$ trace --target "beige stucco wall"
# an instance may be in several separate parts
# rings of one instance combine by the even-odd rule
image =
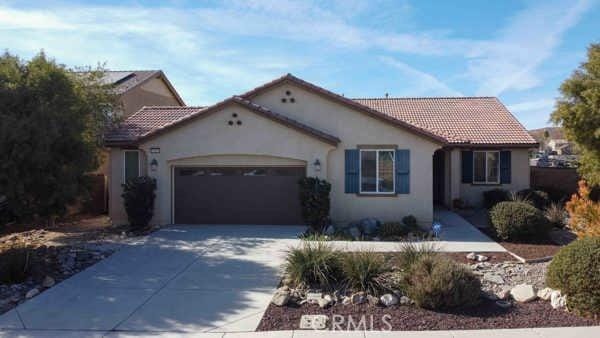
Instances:
[[[326,178],[332,183],[331,202],[331,217],[335,223],[345,223],[365,217],[376,217],[384,221],[400,220],[404,215],[413,214],[421,224],[430,224],[433,218],[432,175],[432,157],[434,152],[440,145],[413,133],[373,118],[365,114],[304,90],[292,85],[282,85],[251,99],[252,100],[275,111],[336,136],[342,140],[336,149],[330,152],[327,157],[327,171]],[[344,149],[356,149],[358,145],[392,145],[402,149],[410,149],[410,194],[401,194],[393,196],[362,196],[344,193]],[[294,98],[295,102],[290,104],[290,98]],[[281,102],[281,98],[286,98],[286,103]],[[286,91],[290,91],[291,95],[286,95]]]
[[[167,224],[171,222],[171,209],[172,186],[171,175],[174,165],[213,165],[217,166],[232,165],[305,165],[319,158],[322,166],[321,172],[315,172],[312,165],[307,165],[307,176],[320,176],[327,171],[327,153],[335,147],[319,140],[250,111],[236,104],[232,104],[215,113],[187,124],[149,140],[139,147],[147,154],[147,166],[155,158],[159,164],[156,171],[149,170],[148,174],[157,179],[157,194],[155,218],[151,221],[155,224]],[[112,205],[110,214],[114,222],[118,219],[123,220],[123,206]],[[111,158],[123,157],[121,150],[113,150]],[[116,161],[114,172],[122,171],[122,161]],[[113,195],[120,194],[120,186],[111,185]],[[228,120],[242,121],[242,125],[228,126]],[[151,153],[150,148],[160,148],[160,154]],[[239,114],[237,119],[232,118],[233,113]]]
[[[144,106],[162,105],[163,106],[179,106],[181,105],[174,95],[161,78],[153,78],[140,86],[132,89],[124,93],[120,99],[122,104],[123,114],[123,118],[127,117],[136,112]]]
[[[453,178],[452,186],[453,190],[451,193],[453,198],[460,198],[470,205],[477,206],[481,206],[483,201],[483,192],[489,190],[496,188],[500,188],[510,191],[517,191],[531,187],[530,186],[529,149],[524,148],[503,149],[496,150],[511,150],[511,184],[495,184],[491,185],[483,184],[465,184],[461,182],[461,172],[460,153],[461,149],[453,149],[451,152],[451,162]]]

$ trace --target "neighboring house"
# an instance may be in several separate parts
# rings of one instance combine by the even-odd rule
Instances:
[[[122,110],[118,114],[125,118],[136,112],[144,106],[154,105],[175,106],[185,106],[184,102],[165,75],[161,70],[138,70],[136,71],[106,71],[102,81],[115,86],[115,90],[118,95]]]
[[[573,149],[572,145],[568,140],[564,139],[552,139],[547,142],[546,149],[547,152],[554,152],[558,155],[568,155],[572,154]]]
[[[301,224],[297,179],[303,176],[317,176],[331,182],[331,219],[338,224],[368,216],[391,222],[412,213],[422,225],[432,223],[434,203],[451,206],[453,199],[460,198],[471,204],[481,204],[482,192],[494,188],[517,190],[529,188],[528,150],[538,146],[536,142],[498,99],[491,97],[349,99],[288,74],[239,96],[235,96],[208,107],[144,107],[106,136],[105,143],[110,149],[110,215],[115,223],[127,223],[121,195],[121,184],[127,179],[141,175],[149,175],[157,179],[157,194],[153,223],[222,224]]]

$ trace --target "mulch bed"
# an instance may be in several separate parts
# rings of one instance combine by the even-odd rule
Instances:
[[[358,305],[336,305],[326,309],[321,309],[316,305],[309,304],[278,307],[272,304],[268,307],[261,321],[258,326],[257,331],[279,330],[290,330],[299,329],[300,317],[305,314],[323,314],[329,317],[329,329],[332,329],[331,324],[334,315],[343,316],[344,320],[341,326],[343,330],[354,328],[348,325],[350,315],[355,324],[359,322],[364,314],[366,327],[358,327],[359,330],[386,330],[390,329],[384,321],[383,315],[391,316],[384,320],[391,324],[393,330],[442,330],[520,328],[575,326],[592,326],[600,324],[600,319],[583,318],[567,312],[553,309],[548,302],[538,300],[528,303],[517,303],[509,309],[503,309],[499,307],[492,301],[485,301],[478,306],[466,309],[458,309],[445,312],[439,312],[422,309],[415,306],[395,306],[388,308],[366,304]],[[371,328],[371,317],[373,324]]]
[[[509,242],[499,239],[491,228],[480,228],[479,230],[493,239],[509,251],[524,259],[529,260],[539,259],[555,255],[563,246],[557,244],[549,238],[539,238],[526,242]]]

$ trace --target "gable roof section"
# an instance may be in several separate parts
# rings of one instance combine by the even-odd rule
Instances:
[[[115,90],[117,94],[121,95],[141,85],[154,78],[160,78],[165,84],[181,106],[185,105],[183,100],[165,75],[161,70],[135,70],[133,71],[106,71],[101,80],[102,81],[107,84],[111,84],[115,86]]]
[[[499,100],[494,97],[459,97],[437,98],[366,98],[354,99],[354,101],[382,112],[396,119],[402,120],[414,125],[418,125],[443,137],[451,144],[488,145],[535,146],[537,142]]]
[[[336,145],[340,142],[339,138],[272,111],[255,103],[238,96],[234,96],[209,107],[164,107],[160,106],[150,107],[145,107],[128,118],[116,128],[106,133],[104,139],[106,146],[131,146],[190,122],[199,118],[205,117],[220,110],[222,108],[230,104],[237,104],[257,114],[270,119],[285,126],[318,139],[329,144]]]
[[[399,127],[404,128],[416,134],[423,136],[439,143],[446,143],[446,139],[419,126],[406,123],[405,121],[394,118],[388,115],[340,95],[296,77],[289,73],[281,77],[256,88],[241,95],[242,98],[250,99],[267,90],[287,82],[294,84],[306,90],[348,107],[362,112],[376,118],[392,124]]]

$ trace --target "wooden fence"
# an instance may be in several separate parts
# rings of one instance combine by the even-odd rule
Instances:
[[[530,183],[532,188],[542,190],[549,193],[553,199],[568,198],[577,191],[579,181],[580,177],[575,168],[536,167],[532,166],[530,169]]]

